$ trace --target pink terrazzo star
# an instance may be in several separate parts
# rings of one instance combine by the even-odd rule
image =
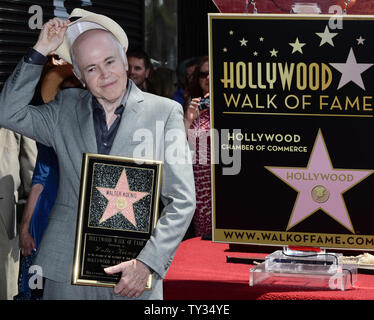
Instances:
[[[113,216],[118,213],[122,214],[128,221],[136,227],[136,221],[133,206],[133,204],[149,194],[145,192],[132,191],[129,189],[128,182],[125,169],[124,168],[115,188],[111,188],[97,187],[103,196],[107,198],[108,202],[106,209],[99,222],[102,223]]]
[[[320,209],[352,232],[354,231],[342,194],[372,174],[374,170],[336,169],[333,168],[323,137],[321,131],[319,131],[310,157],[309,162],[306,168],[264,167],[267,169],[298,192],[298,195],[286,230],[288,230],[313,214]]]

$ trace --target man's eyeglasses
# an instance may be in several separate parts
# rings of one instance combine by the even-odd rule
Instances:
[[[209,72],[199,72],[199,78],[207,78],[205,77],[209,76]]]

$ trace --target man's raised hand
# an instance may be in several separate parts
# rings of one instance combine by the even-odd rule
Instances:
[[[51,52],[55,51],[59,47],[63,41],[64,35],[68,25],[70,22],[69,20],[65,20],[58,18],[53,18],[44,24],[37,41],[33,48],[42,54],[46,56]]]

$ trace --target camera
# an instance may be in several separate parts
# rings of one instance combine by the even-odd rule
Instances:
[[[201,99],[198,106],[200,111],[206,109],[210,107],[210,99],[208,98],[205,98]]]

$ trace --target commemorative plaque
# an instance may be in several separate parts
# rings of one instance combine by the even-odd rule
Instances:
[[[75,251],[72,283],[81,285],[102,286],[112,287],[119,281],[121,274],[108,275],[104,272],[104,268],[115,265],[136,258],[150,237],[158,219],[158,207],[162,161],[144,160],[137,161],[136,159],[95,154],[84,154],[83,156]],[[151,289],[152,281],[150,276],[146,289]]]

